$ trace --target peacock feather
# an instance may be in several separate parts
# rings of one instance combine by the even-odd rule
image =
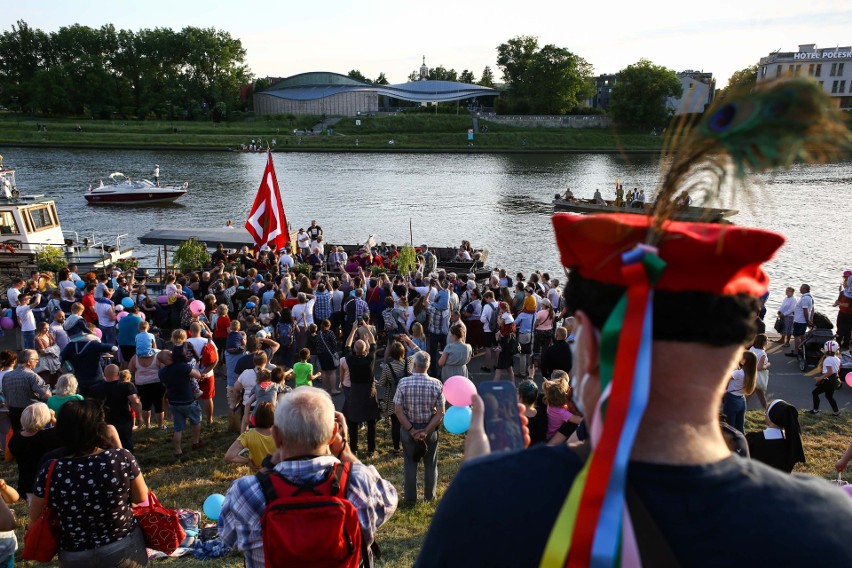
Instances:
[[[704,204],[718,203],[723,191],[736,191],[745,186],[748,175],[788,167],[797,161],[814,163],[835,160],[852,152],[852,138],[844,120],[843,113],[834,107],[820,85],[811,79],[794,77],[759,84],[755,87],[738,91],[716,101],[697,122],[683,117],[668,130],[666,144],[669,167],[663,175],[654,212],[654,228],[659,229],[672,212],[682,205],[677,199],[683,192],[702,195]]]

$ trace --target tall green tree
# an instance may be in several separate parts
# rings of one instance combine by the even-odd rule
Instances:
[[[751,88],[757,83],[758,65],[756,64],[736,71],[731,75],[725,88],[720,91],[718,96],[723,99],[727,94],[740,89]]]
[[[666,107],[667,98],[682,96],[682,84],[673,70],[657,65],[646,59],[641,59],[637,62],[620,71],[616,76],[615,84],[612,91],[609,112],[616,123],[644,127],[663,127],[670,121],[672,111]]]
[[[497,62],[508,85],[508,97],[500,102],[506,111],[521,114],[529,113],[546,114],[566,114],[580,106],[593,94],[592,73],[592,66],[583,59],[564,48],[549,44],[539,48],[537,37],[532,36],[518,36],[499,46]]]
[[[476,82],[474,73],[466,69],[459,75],[459,82],[470,84],[474,84]]]
[[[371,81],[367,78],[358,70],[353,69],[346,75],[350,78],[366,83],[371,83]]]
[[[430,70],[429,75],[429,80],[452,81],[457,81],[458,77],[457,72],[453,69],[448,70],[441,65]]]
[[[384,72],[380,72],[379,76],[378,76],[374,82],[374,84],[379,85],[388,85],[389,83]]]
[[[250,81],[250,72],[245,63],[245,52],[239,40],[222,31],[189,27],[178,32],[162,28],[138,31],[118,30],[110,24],[97,29],[79,25],[64,26],[50,34],[31,28],[22,20],[9,31],[0,33],[0,104],[29,112],[64,114],[90,114],[101,118],[157,115],[207,116],[214,109],[238,108],[240,87]]]
[[[481,78],[478,83],[480,85],[486,87],[492,88],[495,86],[493,73],[490,66],[485,66],[482,73]]]

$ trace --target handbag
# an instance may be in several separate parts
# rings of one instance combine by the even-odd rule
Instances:
[[[148,504],[134,508],[133,514],[144,534],[146,545],[149,548],[170,554],[178,548],[186,537],[186,533],[181,523],[179,514],[175,511],[162,506],[153,492],[149,492]]]
[[[784,322],[782,318],[781,317],[777,317],[774,324],[774,328],[777,333],[783,334],[784,330]]]
[[[57,553],[59,548],[59,520],[55,510],[49,506],[49,493],[52,474],[57,461],[55,459],[50,462],[45,483],[44,507],[39,518],[29,524],[24,537],[24,548],[20,557],[25,560],[31,560],[44,563],[51,561]]]
[[[326,340],[325,334],[321,333],[319,336],[326,350],[328,351],[334,366],[337,367],[340,365],[340,357],[336,349],[336,344],[333,348],[329,346]]]

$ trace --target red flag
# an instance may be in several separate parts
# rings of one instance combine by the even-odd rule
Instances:
[[[276,252],[285,246],[289,240],[288,227],[281,200],[279,188],[270,151],[264,174],[245,227],[254,239],[256,252],[264,245],[268,244]]]

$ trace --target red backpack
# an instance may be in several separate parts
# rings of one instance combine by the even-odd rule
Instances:
[[[276,471],[258,472],[256,476],[265,495],[266,505],[261,519],[262,539],[266,568],[294,566],[359,568],[363,557],[366,565],[365,544],[356,508],[345,496],[348,486],[352,463],[336,464],[325,480],[316,485],[297,484],[290,481]]]

